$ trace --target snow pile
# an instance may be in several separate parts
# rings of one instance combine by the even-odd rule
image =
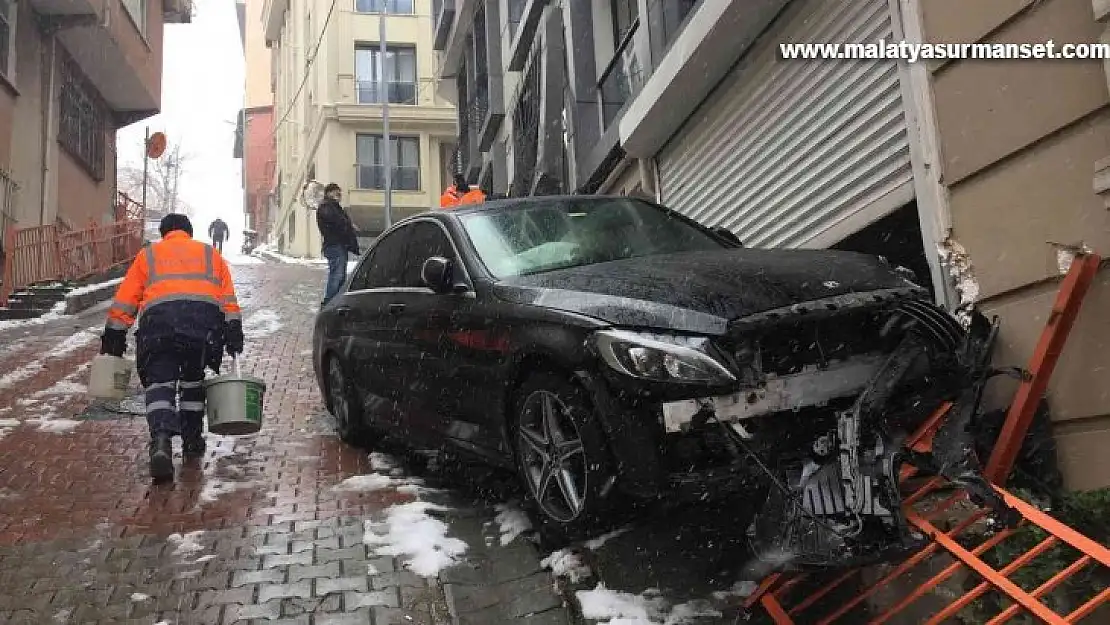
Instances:
[[[718,618],[723,615],[706,601],[697,601],[671,606],[657,589],[649,589],[638,595],[625,592],[611,590],[599,583],[594,590],[576,592],[584,617],[601,621],[603,625],[680,625],[693,622],[701,618]]]
[[[81,421],[65,418],[61,418],[57,417],[52,414],[41,414],[38,416],[26,419],[26,423],[34,424],[38,426],[39,431],[51,433],[66,433],[72,431],[81,424]]]
[[[130,599],[133,602],[145,602],[150,600],[151,598],[148,594],[140,593],[136,592],[131,594]]]
[[[198,541],[206,532],[199,530],[183,534],[175,533],[168,536],[167,540],[174,545],[173,555],[180,556],[186,556],[197,553],[205,549]]]
[[[273,334],[279,331],[283,326],[278,314],[272,310],[264,309],[247,317],[243,324],[244,335],[248,338],[255,339],[265,337]]]
[[[445,508],[429,502],[416,501],[392,506],[386,510],[386,521],[381,524],[365,520],[363,542],[378,556],[390,556],[401,557],[404,561],[404,566],[422,577],[435,577],[442,569],[457,563],[459,558],[466,552],[467,546],[465,542],[447,535],[449,529],[446,523],[429,515],[428,511],[445,511]]]
[[[571,584],[576,584],[592,576],[592,570],[584,562],[580,554],[568,549],[563,549],[552,553],[541,561],[541,567],[551,570],[554,576],[567,579]]]
[[[56,395],[70,396],[84,394],[88,392],[87,386],[67,378],[59,381],[50,387],[35,393],[33,397],[58,396]]]
[[[280,262],[288,264],[311,265],[319,265],[327,263],[326,259],[318,258],[293,257],[282,254],[272,247],[268,245],[261,245],[252,252],[252,256],[261,257],[269,257]]]
[[[733,598],[746,598],[750,596],[756,591],[757,587],[756,581],[743,580],[735,583],[729,590],[723,591],[718,591],[713,593],[714,598],[721,601],[727,600]]]
[[[357,492],[374,492],[386,489],[392,489],[414,495],[422,482],[418,479],[404,478],[398,478],[378,473],[352,476],[333,487],[336,491]]]
[[[522,534],[532,529],[532,523],[526,512],[521,509],[514,503],[496,505],[497,514],[495,520],[499,527],[501,546],[506,546]]]
[[[119,278],[100,283],[92,284],[72,290],[65,297],[73,297],[83,295],[118,285],[122,283],[124,278]]]

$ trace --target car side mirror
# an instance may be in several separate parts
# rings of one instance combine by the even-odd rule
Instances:
[[[421,276],[423,283],[437,293],[446,293],[458,290],[452,280],[453,269],[451,261],[443,257],[437,256],[427,258],[422,267]]]
[[[739,247],[743,247],[742,241],[731,231],[724,227],[718,226],[711,229],[713,233],[717,235],[720,238],[734,244]]]

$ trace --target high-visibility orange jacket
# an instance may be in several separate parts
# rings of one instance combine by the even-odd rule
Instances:
[[[441,194],[440,201],[440,208],[452,208],[460,204],[460,196],[455,186],[456,185],[451,185]]]
[[[483,191],[479,188],[473,185],[459,200],[459,205],[468,205],[481,203],[485,201],[486,197]]]
[[[117,292],[108,314],[107,327],[125,330],[139,320],[138,334],[142,340],[179,335],[211,341],[222,336],[225,322],[241,318],[241,312],[228,266],[220,254],[210,246],[195,240],[183,231],[173,231],[165,235],[161,241],[148,244],[137,254]]]

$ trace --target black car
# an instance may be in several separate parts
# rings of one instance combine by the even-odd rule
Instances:
[[[970,335],[949,313],[931,303],[930,295],[877,258],[852,252],[744,249],[737,240],[649,202],[623,197],[575,196],[504,200],[411,217],[389,228],[362,257],[344,292],[322,310],[316,321],[313,358],[318,381],[343,438],[354,441],[368,434],[398,433],[414,446],[445,444],[519,471],[546,523],[569,533],[591,527],[617,494],[675,501],[737,495],[750,511],[763,510],[750,529],[757,545],[785,545],[819,560],[830,554],[906,542],[895,479],[901,460],[899,438],[968,386]]]

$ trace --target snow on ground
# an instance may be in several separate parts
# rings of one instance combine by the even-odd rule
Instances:
[[[65,418],[60,418],[53,414],[44,414],[38,416],[26,419],[25,423],[37,425],[39,431],[51,433],[66,433],[72,431],[82,423],[81,421]]]
[[[45,357],[51,359],[63,357],[92,343],[100,338],[99,326],[94,326],[78,332],[63,341],[45,354]]]
[[[327,263],[326,259],[318,258],[314,258],[292,257],[282,254],[268,245],[261,245],[252,252],[252,256],[259,257],[269,257],[280,262],[288,264],[313,265],[319,265]]]
[[[205,531],[199,530],[183,534],[175,533],[168,536],[167,540],[174,546],[173,555],[182,556],[186,556],[197,553],[205,549],[197,540],[204,535]]]
[[[206,476],[204,486],[198,498],[198,506],[204,503],[213,503],[223,496],[236,491],[249,489],[257,487],[259,484],[252,482],[230,480],[226,480],[216,477]]]
[[[588,540],[583,543],[583,546],[592,551],[596,551],[609,541],[618,537],[631,530],[631,527],[624,527],[610,532],[593,539]]]
[[[67,297],[77,296],[112,287],[121,284],[124,278],[123,277],[104,282],[87,285],[73,290],[68,293]]]
[[[403,558],[405,567],[422,577],[436,577],[442,569],[457,563],[459,558],[467,551],[467,544],[461,540],[448,536],[448,524],[429,515],[429,511],[444,511],[448,509],[430,502],[414,501],[407,503],[394,505],[387,509],[385,523],[377,523],[369,520],[365,521],[363,542],[378,556],[391,556]]]
[[[494,521],[499,527],[501,546],[506,546],[522,534],[532,529],[532,523],[526,512],[520,508],[518,504],[513,503],[500,504],[495,507],[497,512]]]
[[[251,265],[264,264],[264,261],[254,256],[234,255],[236,256],[226,256],[224,257],[227,263],[231,265]]]
[[[137,592],[131,594],[130,598],[132,602],[144,602],[150,600],[150,596],[146,594]]]
[[[694,622],[701,618],[718,618],[723,615],[706,601],[696,601],[674,605],[670,605],[657,589],[649,589],[638,595],[609,589],[599,583],[594,590],[580,591],[576,593],[584,617],[601,621],[603,625],[681,625]]]
[[[567,579],[570,583],[575,584],[592,576],[592,570],[584,562],[580,554],[568,549],[563,549],[552,553],[541,561],[541,567],[551,570],[554,576]]]
[[[0,377],[0,389],[9,388],[44,371],[45,367],[41,361],[37,360],[33,360],[25,365],[21,368],[6,374]]]
[[[253,339],[260,338],[271,335],[279,331],[283,326],[279,316],[275,311],[268,309],[264,309],[247,316],[243,324],[243,328],[245,336]]]
[[[50,310],[39,317],[30,319],[14,320],[4,320],[0,321],[0,331],[6,330],[47,324],[46,323],[66,317],[65,313],[66,303],[62,301],[55,304]]]
[[[63,395],[70,396],[87,393],[88,389],[86,385],[74,381],[69,379],[63,379],[48,388],[35,393],[33,397],[39,397]]]

